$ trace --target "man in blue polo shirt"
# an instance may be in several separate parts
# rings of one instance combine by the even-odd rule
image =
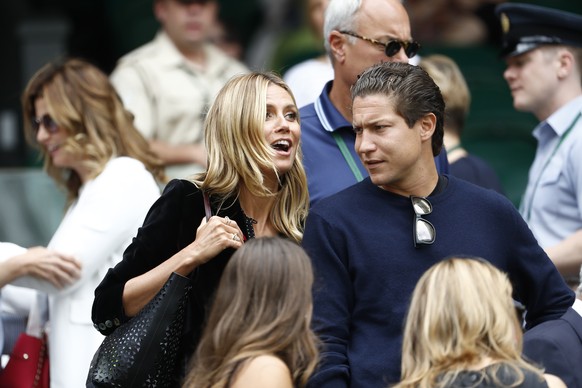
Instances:
[[[358,182],[368,175],[354,149],[355,136],[352,129],[352,119],[350,93],[350,88],[361,72],[370,66],[383,61],[408,62],[409,58],[414,57],[420,46],[417,42],[412,41],[408,14],[399,0],[331,0],[325,13],[324,32],[326,50],[331,59],[334,71],[334,79],[326,84],[318,99],[300,110],[302,133],[302,146],[311,204]],[[435,159],[439,173],[448,173],[448,163],[444,150]]]

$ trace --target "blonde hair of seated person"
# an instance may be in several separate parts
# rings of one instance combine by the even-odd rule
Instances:
[[[459,144],[471,104],[471,95],[466,81],[458,65],[452,58],[439,54],[435,54],[420,58],[419,65],[425,70],[435,82],[439,88],[445,103],[445,146],[452,147]],[[446,143],[448,139],[450,144]]]
[[[316,367],[318,357],[317,340],[310,327],[312,304],[311,290],[313,282],[313,273],[309,257],[299,245],[290,240],[279,237],[263,237],[248,241],[236,251],[227,265],[221,279],[205,329],[185,380],[184,387],[222,388],[227,387],[252,386],[303,387]]]
[[[444,259],[431,267],[419,280],[413,293],[405,325],[402,350],[401,381],[396,387],[446,387],[461,371],[472,370],[477,371],[490,365],[494,372],[501,364],[509,366],[518,378],[518,384],[524,380],[523,369],[539,374],[541,380],[545,377],[550,387],[565,387],[561,380],[551,375],[542,375],[543,371],[525,361],[521,356],[522,344],[522,332],[513,303],[511,283],[505,274],[483,259],[453,257]]]

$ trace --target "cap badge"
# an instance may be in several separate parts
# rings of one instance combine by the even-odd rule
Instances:
[[[508,17],[505,13],[502,13],[500,16],[500,20],[503,33],[506,34],[509,32],[510,26],[510,21]]]

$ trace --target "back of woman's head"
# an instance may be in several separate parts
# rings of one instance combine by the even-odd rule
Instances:
[[[295,243],[285,239],[276,237],[264,237],[250,240],[234,254],[224,272],[214,306],[216,311],[221,312],[236,311],[248,316],[245,321],[256,321],[250,325],[266,325],[265,317],[269,321],[295,321],[299,312],[303,316],[311,310],[311,286],[313,282],[313,276],[310,261],[303,249]],[[223,314],[219,314],[219,319],[225,321]],[[234,319],[242,318],[236,314],[232,314]]]
[[[91,63],[78,59],[69,59],[59,62],[49,63],[36,72],[29,81],[22,98],[24,127],[27,139],[32,145],[36,145],[36,132],[33,125],[33,120],[36,115],[35,108],[35,101],[40,98],[44,98],[48,113],[61,129],[69,135],[65,146],[68,152],[82,159],[87,170],[92,172],[92,177],[98,175],[111,157],[120,156],[130,156],[142,161],[151,172],[160,180],[164,179],[161,164],[152,154],[146,141],[133,125],[133,117],[124,107],[114,88],[105,74]],[[63,171],[53,165],[50,157],[44,154],[45,166],[48,173],[60,183],[67,187],[70,197],[76,197],[80,184],[78,176],[73,172],[67,177],[63,177]]]
[[[303,385],[315,367],[317,357],[316,340],[310,328],[310,322],[312,305],[311,290],[313,275],[309,258],[301,247],[292,241],[277,237],[265,237],[250,240],[232,256],[222,276],[194,362],[192,371],[187,378],[186,386],[207,387],[224,385],[242,362],[264,354],[272,354],[281,358],[287,365],[297,383]]]
[[[419,65],[431,76],[441,91],[445,104],[445,130],[461,135],[465,124],[466,117],[468,116],[471,100],[470,92],[466,81],[459,67],[454,60],[444,55],[436,54],[421,58]]]
[[[495,360],[515,362],[521,365],[521,333],[512,298],[512,287],[506,275],[485,260],[477,258],[458,257],[445,259],[431,267],[419,280],[413,293],[404,331],[402,359],[402,376],[406,386],[414,386],[422,381],[426,384],[421,386],[435,386],[436,378],[450,371],[458,371],[476,365],[486,356]]]

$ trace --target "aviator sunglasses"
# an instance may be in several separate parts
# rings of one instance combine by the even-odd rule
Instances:
[[[50,115],[44,114],[41,118],[32,117],[32,127],[35,132],[39,132],[38,131],[41,125],[43,126],[48,133],[52,134],[57,133],[59,129],[58,124],[54,121]]]
[[[419,245],[430,245],[435,241],[436,235],[435,227],[427,220],[421,217],[432,213],[432,205],[426,198],[417,196],[409,196],[414,210],[413,231],[414,245],[415,249]]]
[[[340,33],[358,38],[376,45],[382,46],[387,57],[391,57],[395,55],[403,48],[408,58],[411,58],[415,56],[421,47],[419,43],[415,41],[410,41],[410,42],[398,40],[393,39],[385,43],[375,39],[370,38],[363,36],[351,31],[341,30]]]

